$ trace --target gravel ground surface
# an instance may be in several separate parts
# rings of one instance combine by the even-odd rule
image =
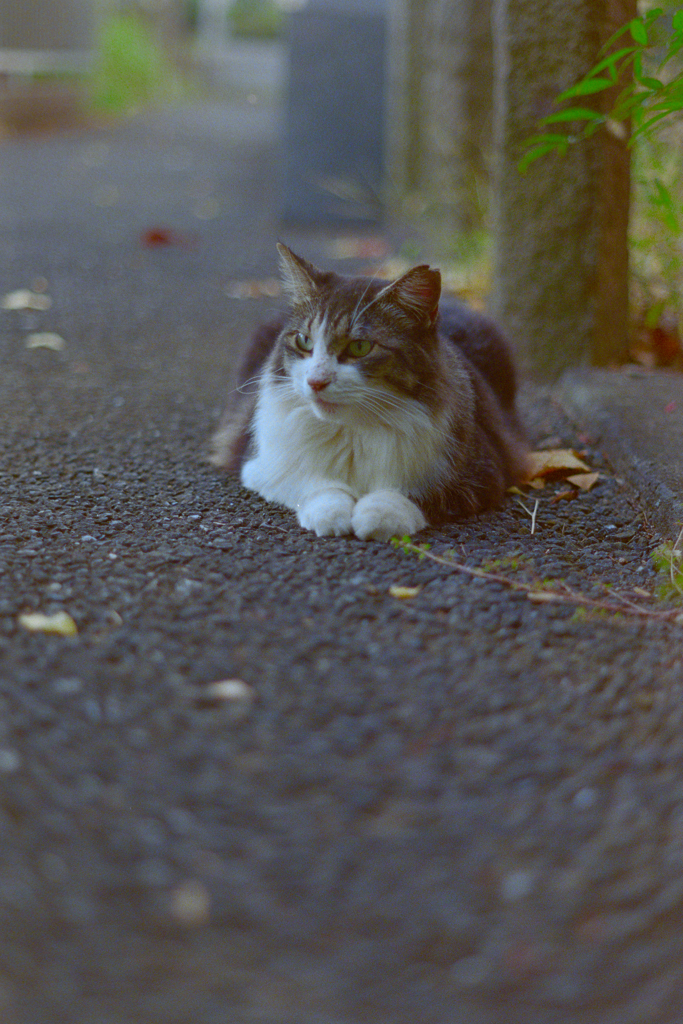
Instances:
[[[38,283],[55,302],[49,311],[1,313],[0,734],[0,1007],[5,1024],[313,1024],[507,1022],[514,1024],[675,1023],[683,1019],[683,703],[683,625],[548,603],[383,544],[305,535],[290,514],[251,496],[202,461],[239,346],[248,328],[276,302],[229,299],[230,282],[273,273],[276,120],[269,109],[237,102],[220,112],[180,113],[89,136],[3,141],[1,293]],[[528,393],[524,410],[535,441],[576,447],[602,476],[593,491],[555,502],[566,483],[524,497],[528,510],[539,500],[535,526],[514,497],[498,512],[419,537],[435,552],[531,585],[558,580],[599,599],[610,585],[656,611],[668,606],[632,592],[653,590],[655,529],[597,449],[541,393]],[[18,622],[22,613],[61,611],[76,620],[74,638],[31,632]],[[64,350],[26,349],[25,336],[35,330],[59,332]],[[174,245],[142,244],[159,227],[178,233]],[[299,239],[305,254],[317,259],[325,239]],[[395,586],[417,589],[411,598],[392,595]]]

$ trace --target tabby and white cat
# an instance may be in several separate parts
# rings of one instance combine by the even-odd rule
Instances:
[[[363,540],[414,534],[426,526],[492,508],[524,473],[525,447],[515,409],[515,373],[507,343],[490,319],[451,299],[440,302],[440,272],[421,264],[391,283],[324,272],[279,244],[283,283],[292,303],[288,315],[257,330],[245,359],[237,388],[213,440],[213,464],[241,472],[242,483],[266,499],[294,509],[300,525],[320,536],[354,534]]]

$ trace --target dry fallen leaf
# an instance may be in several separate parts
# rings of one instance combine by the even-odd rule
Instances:
[[[389,586],[389,594],[396,599],[403,600],[415,597],[420,591],[421,587],[408,587],[395,585]]]
[[[27,349],[45,348],[55,351],[62,351],[65,347],[66,343],[63,337],[56,333],[52,332],[35,332],[28,335],[25,339],[25,344]]]
[[[19,615],[18,622],[25,628],[32,631],[71,637],[76,636],[78,632],[76,624],[71,616],[65,610],[47,615],[40,613],[27,613]]]
[[[281,290],[280,281],[276,278],[269,278],[261,280],[229,281],[224,285],[223,290],[225,295],[230,298],[239,299],[253,299],[263,297],[275,297],[279,295]]]
[[[141,236],[141,241],[143,245],[150,248],[175,245],[183,247],[190,247],[195,244],[197,240],[196,236],[179,232],[172,229],[160,226],[155,226],[144,231]]]
[[[566,477],[567,481],[583,491],[590,491],[599,478],[600,474],[596,472],[576,474]]]
[[[546,591],[529,591],[526,596],[531,601],[535,603],[551,603],[558,600],[558,596],[552,592]]]
[[[529,453],[527,458],[528,474],[530,480],[560,472],[578,470],[584,472],[590,472],[590,467],[584,462],[570,449],[550,449],[545,451],[536,451]]]
[[[575,489],[569,489],[556,494],[550,499],[550,504],[556,504],[561,501],[570,501],[576,499],[578,496],[578,491]]]
[[[12,292],[5,294],[0,301],[0,308],[8,310],[29,310],[44,311],[49,309],[52,305],[52,301],[50,297],[43,294],[39,294],[28,289],[19,289]]]
[[[382,258],[388,255],[389,247],[385,239],[379,236],[371,236],[369,237],[354,237],[338,238],[332,241],[329,246],[329,254],[332,258],[339,259],[359,258],[363,259]]]

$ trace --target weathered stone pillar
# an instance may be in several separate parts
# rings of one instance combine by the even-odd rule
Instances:
[[[494,230],[495,238],[493,312],[514,339],[527,370],[537,376],[552,379],[573,364],[591,362],[606,364],[617,360],[626,353],[628,326],[628,257],[627,236],[630,162],[626,142],[601,129],[592,139],[570,146],[567,156],[544,156],[521,175],[517,168],[525,140],[538,131],[538,119],[553,111],[553,97],[574,83],[597,62],[600,47],[616,27],[636,15],[636,0],[494,0]]]
[[[419,188],[422,183],[422,173],[424,154],[424,120],[422,106],[422,82],[427,61],[426,44],[426,0],[388,0],[389,58],[387,65],[388,87],[388,105],[387,161],[392,197],[397,200]]]
[[[491,143],[493,73],[492,60],[491,0],[433,0],[428,9],[427,31],[429,59],[425,68],[423,86],[424,146],[424,183],[437,214],[448,228],[457,232],[469,232],[481,226],[488,184]]]

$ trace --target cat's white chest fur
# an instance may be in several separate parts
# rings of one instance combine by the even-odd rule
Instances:
[[[254,421],[255,457],[244,463],[241,476],[243,484],[268,500],[283,504],[296,512],[301,525],[321,535],[354,533],[363,538],[387,539],[395,535],[411,534],[427,525],[422,513],[407,496],[430,477],[439,461],[443,435],[439,426],[416,402],[405,408],[399,429],[372,421],[351,424],[318,417],[300,397],[266,383],[261,390]]]

